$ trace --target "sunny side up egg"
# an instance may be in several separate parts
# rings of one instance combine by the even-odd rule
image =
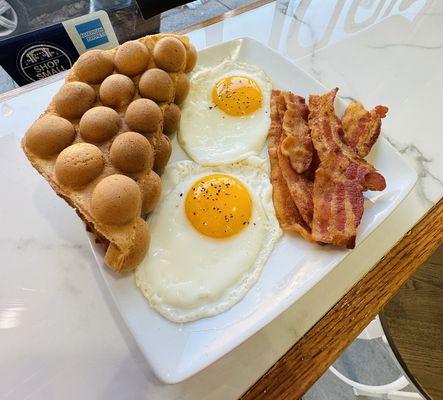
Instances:
[[[271,81],[261,69],[251,65],[231,60],[226,60],[216,66],[198,69],[191,77],[191,88],[188,96],[182,106],[181,120],[178,135],[179,143],[191,158],[199,164],[208,166],[233,163],[244,159],[252,155],[259,155],[264,146],[270,124],[270,97],[272,89]]]
[[[264,265],[281,233],[272,203],[272,189],[263,162],[244,162],[239,164],[213,167],[204,167],[187,160],[168,165],[162,177],[164,191],[160,203],[151,215],[150,226],[152,235],[150,253],[136,270],[136,283],[153,308],[169,320],[176,322],[186,322],[221,313],[236,304],[256,282]]]

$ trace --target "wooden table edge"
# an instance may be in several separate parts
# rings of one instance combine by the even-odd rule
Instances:
[[[277,0],[257,0],[257,1],[238,8],[234,9],[222,14],[213,17],[201,22],[194,24],[182,29],[175,32],[175,33],[180,34],[185,34],[189,32],[209,26],[222,21],[226,19],[234,17],[238,15],[254,9],[265,5],[272,2],[274,2]]]
[[[372,320],[416,270],[435,250],[443,242],[443,201],[440,200],[362,279],[358,282],[286,353],[242,396],[240,400],[252,400],[299,399],[315,382]]]

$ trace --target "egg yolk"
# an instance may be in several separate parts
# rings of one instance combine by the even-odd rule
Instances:
[[[212,93],[212,100],[215,105],[224,112],[229,115],[236,116],[241,116],[251,114],[261,107],[262,103],[262,93],[260,88],[256,82],[252,79],[244,76],[229,76],[219,80],[213,88]]]
[[[252,212],[252,201],[249,193],[246,187],[237,179],[231,176],[220,174],[214,174],[202,178],[193,184],[186,197],[185,204],[185,211],[188,219],[196,230],[204,235],[215,238],[225,238],[236,234],[246,227],[249,223]]]

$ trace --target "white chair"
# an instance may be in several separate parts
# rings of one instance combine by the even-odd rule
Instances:
[[[396,380],[387,384],[377,386],[367,385],[360,383],[348,378],[338,371],[333,366],[329,366],[329,370],[342,381],[352,387],[355,396],[365,396],[371,398],[387,399],[391,400],[420,399],[424,399],[419,393],[400,391],[410,383],[406,376],[402,375]],[[363,331],[358,337],[358,339],[369,340],[380,338],[387,346],[391,353],[392,358],[394,359],[399,369],[402,371],[402,369],[391,350],[388,343],[378,316],[363,330]]]

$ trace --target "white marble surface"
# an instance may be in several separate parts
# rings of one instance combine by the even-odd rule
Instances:
[[[369,106],[381,103],[391,108],[384,125],[384,134],[418,171],[420,179],[412,193],[388,219],[355,251],[308,294],[286,312],[234,351],[196,376],[180,384],[168,387],[155,379],[114,307],[93,260],[82,224],[75,214],[29,166],[19,147],[19,140],[25,129],[45,107],[49,98],[58,88],[59,82],[0,104],[0,250],[3,260],[0,276],[0,399],[204,399],[236,399],[267,369],[409,230],[443,194],[443,135],[440,121],[443,80],[443,45],[441,31],[443,20],[443,1],[409,0],[331,1],[327,3],[313,0],[273,3],[190,34],[192,40],[200,48],[238,37],[250,36],[276,49],[328,86],[339,85],[341,96],[360,99]],[[361,4],[354,11],[352,4]]]

